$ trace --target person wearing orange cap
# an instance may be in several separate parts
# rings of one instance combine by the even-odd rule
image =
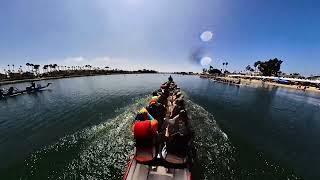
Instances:
[[[156,104],[158,102],[159,96],[153,96],[150,101],[149,104],[149,105],[154,104]]]

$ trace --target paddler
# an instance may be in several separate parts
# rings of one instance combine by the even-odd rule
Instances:
[[[8,94],[7,92],[8,95],[12,95],[14,91],[14,87],[10,87],[8,90]]]
[[[173,103],[173,105],[170,109],[170,117],[172,118],[179,114],[180,111],[184,109],[184,100],[181,98],[176,99]]]
[[[150,115],[159,121],[160,126],[162,125],[164,117],[165,117],[166,113],[166,109],[162,104],[158,102],[159,97],[153,97],[150,101],[149,106],[146,107],[146,108]]]
[[[138,145],[147,146],[154,144],[157,137],[158,131],[158,121],[151,115],[149,113],[146,108],[142,108],[138,113],[135,119],[135,122],[133,126],[133,130],[134,136],[136,140],[136,144]]]
[[[1,83],[0,85],[0,97],[3,97],[3,89],[1,87]]]
[[[35,82],[33,80],[31,83],[31,87],[30,85],[31,88],[35,88]]]
[[[177,116],[172,119],[170,119],[166,120],[164,125],[162,126],[166,126],[165,129],[166,145],[166,149],[167,153],[171,153],[176,155],[180,157],[185,157],[187,153],[190,141],[192,137],[192,133],[190,130],[188,123],[188,118],[186,110],[182,110]]]
[[[159,96],[159,95],[158,91],[154,91],[152,94],[152,96]]]
[[[172,79],[171,74],[168,79],[169,82],[172,82],[173,81],[173,77]]]
[[[154,120],[154,117],[151,115],[149,113],[146,108],[142,108],[138,113],[136,116],[135,120],[138,121],[153,120]]]

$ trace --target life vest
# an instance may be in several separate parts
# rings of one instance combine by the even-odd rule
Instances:
[[[154,120],[136,121],[134,124],[133,131],[135,140],[136,139],[152,139],[157,132],[158,128],[158,121],[154,119]]]
[[[134,124],[133,132],[134,134],[134,138],[137,139],[150,139],[152,136],[151,130],[151,126],[150,121],[146,120],[147,121],[136,121]]]

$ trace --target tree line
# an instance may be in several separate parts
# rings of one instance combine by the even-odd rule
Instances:
[[[245,68],[246,71],[251,72],[255,72],[259,73],[264,76],[277,76],[281,74],[280,68],[281,70],[281,65],[283,62],[283,61],[277,58],[273,58],[275,59],[271,59],[264,61],[258,61],[254,62],[253,66],[254,68],[251,67],[251,65],[247,65]],[[210,64],[209,69],[204,68],[202,69],[203,73],[216,74],[221,75],[219,74],[225,73],[223,74],[228,74],[229,72],[227,69],[229,63],[227,62],[223,62],[222,64],[223,68],[221,69],[213,68],[212,64],[211,66]],[[241,70],[240,74],[242,72]]]
[[[228,62],[224,62],[222,63],[223,67],[223,68],[219,70],[220,69],[215,68],[211,65],[210,64],[209,69],[204,68],[202,69],[203,73],[216,74],[221,75],[219,74],[225,73],[229,73],[227,69],[227,67],[229,63]]]
[[[0,80],[16,80],[31,79],[39,77],[60,77],[75,76],[98,75],[108,74],[115,73],[157,73],[157,71],[144,69],[136,71],[128,71],[115,68],[116,69],[112,69],[111,70],[109,66],[101,67],[93,67],[92,65],[76,66],[69,66],[54,64],[47,64],[42,66],[42,72],[40,72],[41,68],[41,66],[37,64],[30,63],[26,63],[27,70],[25,72],[20,65],[18,70],[15,69],[15,65],[14,64],[10,65],[8,65],[8,69],[4,69],[4,74],[0,73]]]
[[[280,68],[281,70],[281,65],[283,62],[283,61],[277,58],[273,58],[275,59],[270,59],[266,61],[258,61],[254,62],[253,67],[254,65],[254,69],[249,65],[244,68],[248,71],[253,72],[257,72],[257,70],[264,76],[279,76],[281,73]]]

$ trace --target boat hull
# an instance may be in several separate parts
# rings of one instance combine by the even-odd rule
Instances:
[[[189,169],[187,168],[180,168],[182,169],[176,168],[170,168],[162,166],[152,166],[144,164],[139,163],[134,157],[132,157],[128,165],[124,178],[124,180],[191,180],[191,173]]]
[[[30,89],[26,88],[26,90],[24,90],[16,91],[10,94],[2,94],[2,96],[0,96],[0,98],[11,97],[12,97],[26,93],[31,93],[38,92],[43,89],[47,88],[51,83],[48,83],[46,86],[42,86]]]

